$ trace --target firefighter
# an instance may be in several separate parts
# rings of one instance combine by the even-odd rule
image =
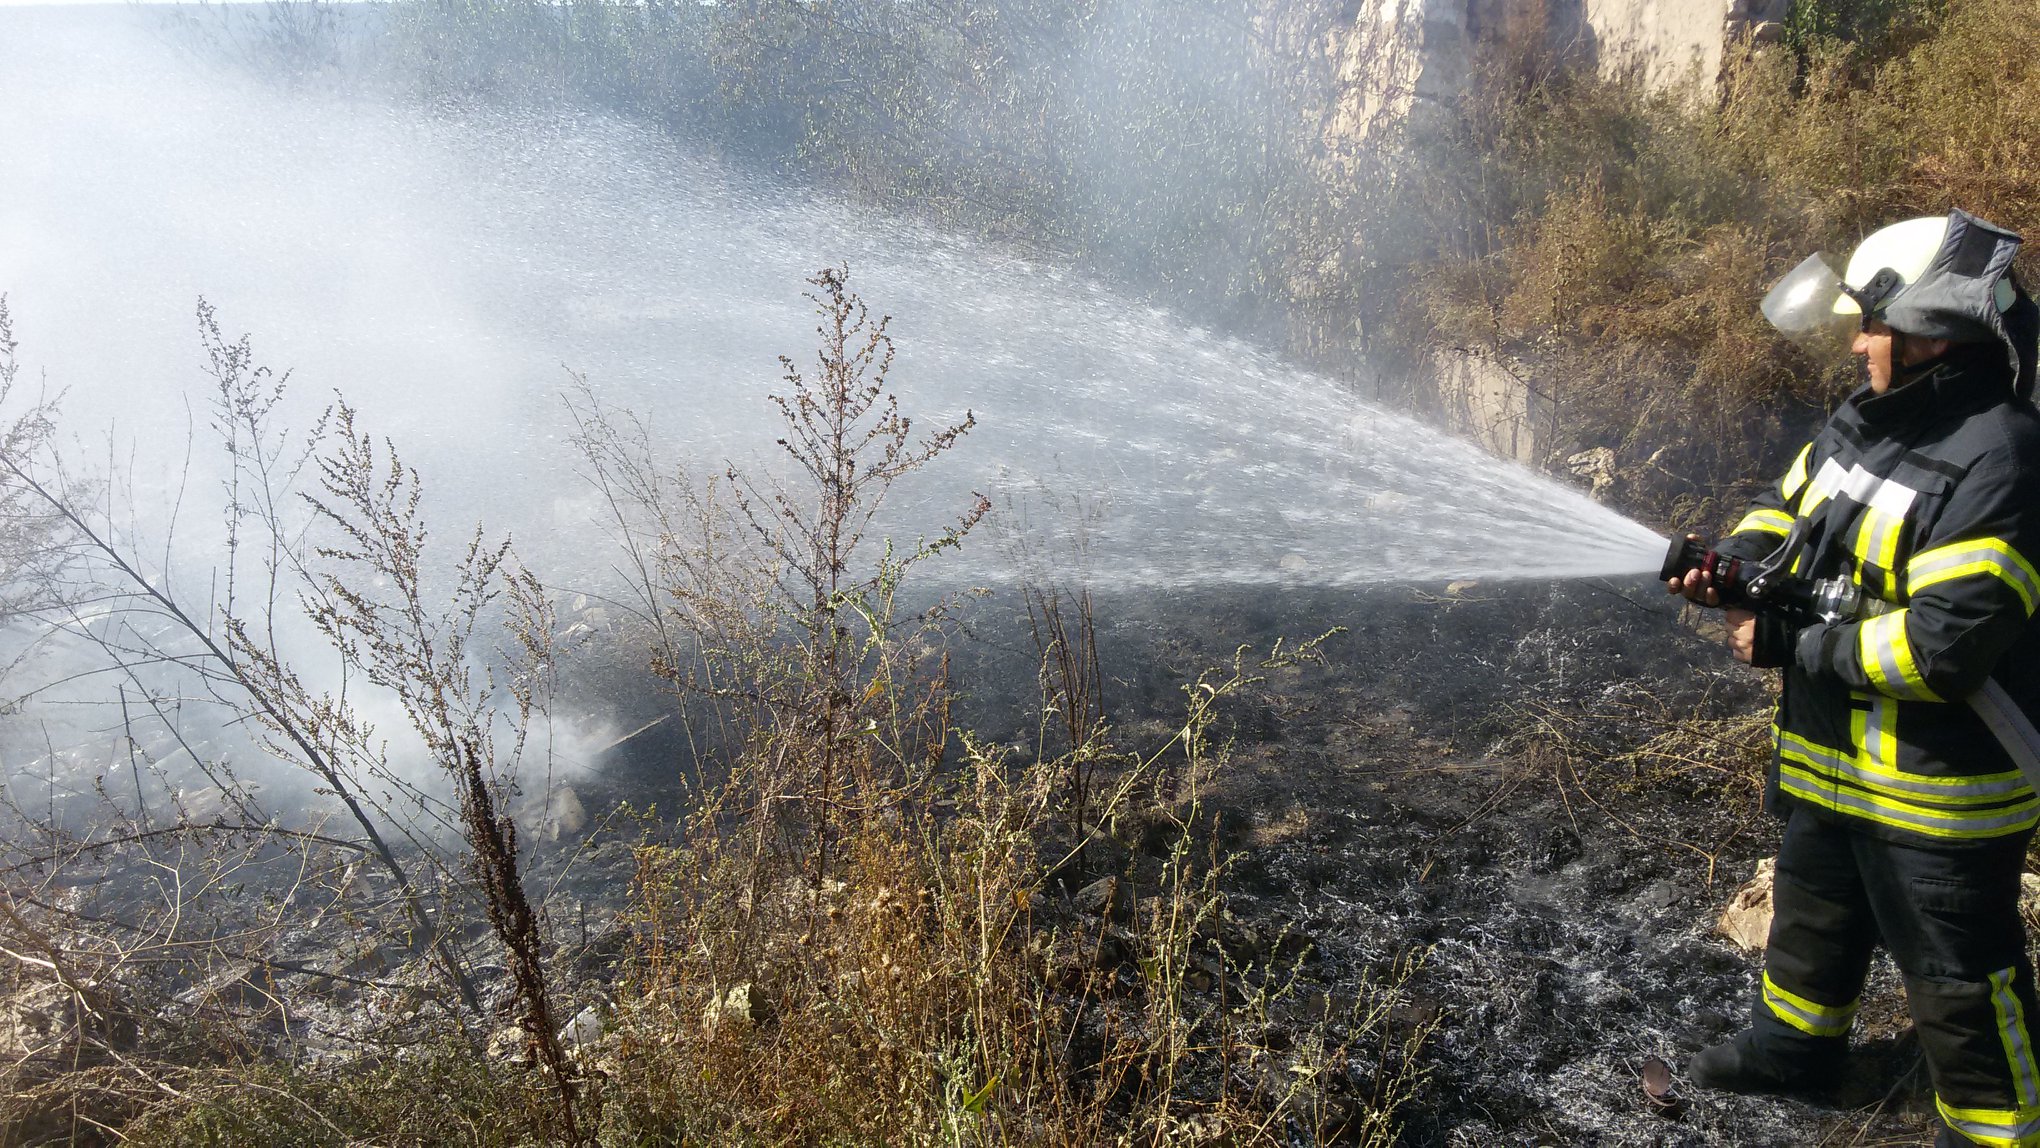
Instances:
[[[2040,1145],[2040,1009],[2017,907],[2025,854],[2040,814],[2030,774],[2040,774],[2040,626],[2040,414],[2031,403],[2040,312],[2011,272],[2020,237],[1962,211],[1894,224],[1865,238],[1839,275],[1818,255],[1799,265],[1763,301],[1767,319],[1801,344],[1860,355],[1869,375],[1717,549],[1748,561],[1769,557],[1792,537],[1791,571],[1808,578],[1844,577],[1898,608],[1863,621],[1819,622],[1796,629],[1781,615],[1729,611],[1730,646],[1739,659],[1784,670],[1765,805],[1786,820],[1776,868],[1775,915],[1751,1027],[1694,1055],[1686,1071],[1695,1085],[1738,1092],[1818,1091],[1836,1080],[1874,945],[1882,942],[1899,968],[1943,1123],[1937,1145]],[[1719,604],[1706,572],[1695,570],[1666,588],[1708,606]]]

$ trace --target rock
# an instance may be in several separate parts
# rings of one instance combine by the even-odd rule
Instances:
[[[1773,914],[1772,895],[1776,860],[1768,858],[1758,862],[1753,879],[1737,889],[1716,923],[1715,932],[1728,939],[1746,952],[1753,953],[1762,951],[1766,945]]]
[[[2021,874],[2021,884],[2019,900],[2019,913],[2030,924],[2040,925],[2040,874],[2028,872]]]
[[[1616,470],[1616,455],[1612,448],[1598,447],[1574,454],[1566,459],[1567,469],[1574,475],[1587,480],[1591,483],[1590,495],[1599,501],[1611,490],[1618,478]]]
[[[489,1038],[486,1045],[486,1056],[492,1060],[507,1060],[524,1056],[528,1035],[522,1027],[517,1025],[510,1025],[495,1031]]]
[[[576,792],[569,787],[561,786],[553,794],[546,827],[556,840],[561,837],[578,835],[586,827],[588,818],[584,807]]]
[[[600,1039],[604,1031],[604,1025],[596,1008],[592,1005],[582,1009],[559,1031],[559,1039],[565,1045],[572,1047],[589,1045]]]
[[[1666,910],[1676,907],[1684,898],[1684,893],[1676,883],[1668,880],[1661,880],[1652,883],[1644,889],[1639,899],[1643,907],[1659,910]]]
[[[1770,45],[1780,43],[1785,39],[1786,29],[1784,24],[1774,21],[1765,21],[1752,25],[1749,33],[1752,43],[1760,45]]]
[[[530,795],[516,803],[513,814],[520,826],[546,842],[555,842],[578,835],[585,829],[588,821],[586,810],[577,793],[568,785],[557,785],[543,795]]]
[[[1124,920],[1131,915],[1133,898],[1117,876],[1106,876],[1083,887],[1073,896],[1073,902],[1079,910],[1088,914],[1120,920]]]
[[[712,1035],[726,1025],[735,1025],[739,1031],[752,1027],[765,1019],[764,1003],[755,991],[751,983],[747,982],[731,988],[727,994],[714,1001],[703,1012],[703,1028]]]

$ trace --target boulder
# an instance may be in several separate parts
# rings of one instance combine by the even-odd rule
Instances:
[[[1130,916],[1132,908],[1132,898],[1121,880],[1115,876],[1105,876],[1083,887],[1076,892],[1072,900],[1077,908],[1086,914],[1122,920]]]
[[[712,1035],[727,1025],[735,1025],[737,1032],[749,1028],[765,1020],[764,1002],[751,983],[747,982],[733,987],[725,994],[710,1003],[703,1013],[703,1028]]]
[[[560,1029],[559,1038],[562,1044],[569,1047],[577,1047],[592,1044],[600,1039],[604,1031],[604,1026],[597,1009],[592,1005],[584,1008]]]
[[[1567,469],[1574,475],[1591,482],[1590,495],[1597,501],[1603,501],[1618,481],[1615,452],[1609,447],[1597,447],[1574,454],[1566,459]]]
[[[1737,889],[1716,923],[1715,931],[1749,953],[1761,952],[1766,945],[1773,914],[1773,888],[1776,860],[1767,858],[1758,862],[1753,878]]]

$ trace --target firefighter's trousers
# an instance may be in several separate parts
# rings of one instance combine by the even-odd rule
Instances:
[[[1767,965],[1755,1014],[1756,1037],[1766,1052],[1782,1063],[1819,1064],[1798,1057],[1840,1057],[1862,991],[1873,946],[1881,940],[1903,974],[1909,1008],[1943,1117],[1955,1130],[1984,1145],[2040,1146],[2040,1069],[2033,1044],[2040,1017],[2018,904],[2021,869],[2030,832],[1963,848],[1914,847],[1886,841],[1796,808],[1790,813],[1778,859]]]

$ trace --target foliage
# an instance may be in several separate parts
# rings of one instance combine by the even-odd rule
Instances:
[[[523,889],[514,823],[498,812],[524,756],[527,732],[542,710],[551,625],[543,587],[477,532],[443,592],[432,584],[418,478],[360,428],[344,402],[301,437],[273,421],[287,381],[256,364],[248,339],[224,339],[211,306],[198,302],[197,326],[215,388],[210,409],[223,471],[223,549],[203,608],[187,597],[175,537],[144,534],[139,515],[77,479],[53,440],[50,406],[39,402],[18,418],[0,453],[0,498],[36,529],[14,574],[42,586],[15,621],[31,643],[85,661],[77,679],[106,675],[118,687],[83,704],[117,712],[118,741],[87,742],[74,757],[124,748],[131,791],[115,795],[103,782],[58,804],[59,751],[46,745],[51,802],[40,812],[0,795],[0,953],[21,953],[9,995],[45,1019],[17,1037],[6,1082],[38,1106],[66,1105],[74,1128],[130,1109],[200,1066],[276,1057],[271,1024],[290,1034],[291,996],[276,982],[294,975],[330,987],[397,987],[292,959],[277,948],[331,917],[345,920],[376,970],[407,953],[436,965],[454,1026],[470,1025],[485,1006],[448,923],[478,910],[500,941],[538,1077],[530,1113],[551,1140],[583,1143],[593,1116],[553,1020],[537,917]],[[269,757],[308,776],[314,793],[343,811],[345,828],[297,824],[235,773],[214,723],[248,726]],[[450,835],[437,839],[418,822],[445,809],[437,794],[389,759],[388,739],[364,714],[375,700],[391,700],[454,795]],[[470,645],[479,625],[504,617],[522,655],[508,659],[510,706]],[[12,333],[0,308],[0,393],[15,379]],[[175,750],[144,762],[143,737]],[[322,480],[317,493],[297,485],[308,465]],[[303,642],[324,637],[330,664]],[[389,884],[361,879],[364,864]]]
[[[666,538],[712,539],[722,558],[646,564],[673,572],[726,571],[754,597],[711,610],[717,587],[691,582],[642,589],[674,637],[664,664],[681,696],[741,704],[728,770],[702,793],[679,845],[639,850],[634,961],[619,990],[606,1112],[619,1142],[938,1144],[1164,1141],[1191,1119],[1241,1143],[1279,1143],[1287,1127],[1317,1142],[1343,1127],[1364,1142],[1386,1143],[1417,1071],[1385,1026],[1393,985],[1367,995],[1359,1015],[1316,1018],[1289,1089],[1240,1083],[1224,1062],[1256,1047],[1252,1032],[1287,983],[1277,967],[1211,964],[1224,860],[1204,855],[1199,798],[1224,756],[1210,735],[1221,706],[1257,680],[1246,661],[1190,685],[1185,722],[1164,744],[1133,754],[1112,747],[1095,701],[1096,667],[1087,597],[1037,594],[1049,706],[1063,713],[1063,749],[1019,760],[947,726],[952,687],[941,656],[949,604],[901,617],[901,586],[914,565],[958,544],[985,509],[981,498],[936,540],[860,558],[868,526],[892,484],[947,452],[970,420],[917,440],[883,384],[892,346],[836,268],[813,278],[821,355],[811,376],[786,363],[787,392],[775,398],[791,468],[784,479],[729,471],[684,505],[725,508],[726,524]],[[1171,849],[1151,893],[1087,921],[1056,907],[1053,883],[1092,839],[1147,808],[1164,810]],[[679,490],[643,476],[636,447],[618,448],[616,424],[583,407],[584,449],[611,489],[671,499]],[[1338,1067],[1363,1054],[1390,1057],[1370,1073],[1382,1090],[1328,1115],[1321,1102]],[[677,521],[670,507],[618,506],[617,524]],[[1315,656],[1315,645],[1271,657],[1270,666]],[[1239,995],[1208,996],[1214,976],[1233,982]],[[1360,1053],[1359,1042],[1389,1040],[1390,1052]]]
[[[1628,78],[1566,69],[1531,77],[1491,64],[1457,117],[1456,154],[1491,156],[1482,198],[1463,207],[1468,219],[1507,221],[1459,255],[1412,267],[1408,327],[1527,364],[1555,407],[1549,458],[1593,447],[1612,447],[1628,481],[1618,495],[1630,508],[1668,525],[1723,524],[1796,447],[1807,426],[1847,388],[1849,363],[1810,363],[1765,328],[1753,305],[1770,281],[1813,250],[1847,253],[1861,235],[1894,219],[1960,206],[2027,233],[2040,225],[2040,176],[2030,92],[2040,25],[2029,6],[2000,0],[1956,0],[1926,38],[1883,63],[1867,62],[1859,46],[1829,38],[1809,44],[1807,57],[1758,51],[1727,64],[1720,101],[1696,104]],[[1841,28],[1886,19],[1859,5]],[[2030,283],[2040,262],[2030,251],[2020,265]]]
[[[346,1148],[365,1141],[409,1148],[512,1148],[543,1143],[505,1115],[526,1110],[532,1100],[515,1076],[481,1058],[462,1041],[413,1048],[401,1057],[350,1064],[345,1072],[308,1071],[285,1064],[255,1063],[224,1071],[194,1073],[184,1081],[181,1103],[155,1106],[123,1129],[123,1143],[142,1148],[229,1148],[258,1145]]]
[[[1786,21],[1786,42],[1803,54],[1837,42],[1861,44],[1874,55],[1886,55],[1944,12],[1947,0],[1795,0]]]
[[[640,425],[582,392],[575,407],[590,476],[608,496],[641,593],[643,632],[678,704],[716,720],[678,842],[640,847],[622,970],[593,1036],[583,1016],[561,1029],[559,953],[524,882],[507,798],[553,672],[546,591],[478,530],[444,571],[429,560],[421,481],[340,402],[305,440],[272,425],[282,385],[201,311],[227,468],[227,560],[216,611],[202,620],[179,606],[176,577],[143,575],[131,541],[51,478],[61,464],[35,453],[2,458],[28,506],[44,506],[130,610],[120,631],[70,617],[138,684],[143,660],[195,666],[276,755],[324,781],[359,839],[285,826],[227,772],[212,780],[223,815],[151,811],[136,754],[132,798],[101,786],[82,830],[5,801],[22,834],[0,848],[0,954],[14,1027],[0,1128],[11,1141],[149,1144],[927,1143],[1393,1142],[1400,1108],[1420,1086],[1427,1021],[1390,1020],[1410,964],[1381,969],[1343,1011],[1308,1013],[1297,998],[1300,945],[1243,949],[1224,921],[1227,864],[1201,802],[1226,758],[1218,718],[1263,670],[1317,660],[1315,641],[1197,677],[1173,733],[1136,752],[1109,741],[1088,595],[1043,588],[1029,596],[1057,737],[1027,757],[951,729],[950,601],[909,612],[901,591],[918,565],[960,545],[986,508],[974,495],[948,530],[903,549],[878,537],[892,485],[944,456],[972,420],[920,432],[886,389],[891,339],[834,268],[812,278],[819,350],[811,369],[785,360],[780,467],[659,478]],[[367,689],[383,690],[452,794],[406,793],[360,707]],[[428,959],[463,984],[483,983],[447,937],[479,935],[483,919],[501,949],[503,973],[477,1002],[432,989]],[[320,685],[287,652],[290,596],[342,668],[338,685]],[[409,807],[456,829],[467,878],[402,812]],[[1095,863],[1109,873],[1099,905],[1072,911],[1068,885]],[[500,623],[520,649],[491,660],[479,636]],[[308,963],[293,945],[321,935],[343,940]],[[20,441],[48,449],[39,406]],[[428,890],[419,871],[458,884]]]

